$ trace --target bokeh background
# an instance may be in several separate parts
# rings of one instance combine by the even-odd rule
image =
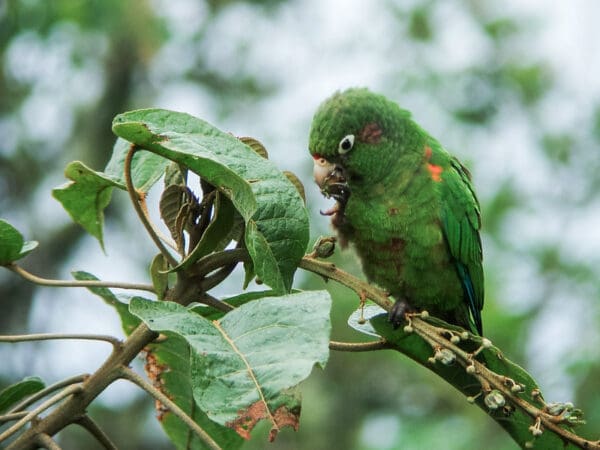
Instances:
[[[111,118],[121,111],[144,107],[162,107],[192,113],[231,133],[260,138],[281,170],[294,170],[306,185],[313,238],[332,232],[318,210],[329,206],[313,186],[307,140],[311,117],[318,104],[337,89],[363,85],[385,94],[413,112],[415,119],[470,167],[483,209],[486,288],[484,327],[486,335],[510,357],[534,374],[548,401],[572,401],[584,410],[589,423],[580,432],[595,439],[600,425],[600,208],[597,192],[600,185],[600,3],[593,0],[550,2],[538,0],[480,1],[236,0],[0,0],[0,215],[21,230],[27,239],[40,240],[40,247],[22,263],[31,271],[45,277],[69,278],[71,269],[87,270],[104,279],[146,281],[148,263],[155,252],[123,195],[117,192],[106,214],[106,254],[67,215],[49,191],[65,182],[62,172],[68,162],[75,159],[102,170],[112,151]],[[373,354],[332,354],[326,370],[316,369],[303,387],[304,400],[300,432],[283,431],[270,449],[512,449],[517,447],[500,428],[450,387],[402,355],[382,352]],[[106,305],[83,290],[36,288],[6,271],[0,271],[0,333],[68,331],[121,334],[118,319]],[[104,343],[52,343],[0,345],[0,385],[35,373],[50,382],[95,369],[110,350]],[[171,449],[154,418],[153,402],[124,381],[109,388],[90,410],[122,449]],[[358,303],[352,292],[298,272],[296,288],[330,290],[334,297],[334,337],[339,340],[363,340],[345,322]],[[84,433],[71,426],[58,440],[65,449],[98,448]],[[336,255],[336,262],[356,274],[361,272],[351,250]],[[267,430],[262,426],[245,449],[264,449]],[[220,288],[219,294],[234,294],[242,288],[239,276]]]

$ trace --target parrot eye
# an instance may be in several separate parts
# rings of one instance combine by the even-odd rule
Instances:
[[[338,153],[342,155],[348,153],[352,148],[354,143],[355,137],[353,134],[349,134],[344,137],[340,142],[338,148]]]

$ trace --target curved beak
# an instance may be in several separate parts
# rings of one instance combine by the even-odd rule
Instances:
[[[327,183],[331,175],[336,169],[336,165],[328,161],[324,158],[316,154],[313,158],[314,167],[313,165],[313,176],[316,183],[322,189]]]
[[[314,155],[313,160],[314,158],[313,176],[323,195],[327,197],[332,197],[345,204],[349,195],[349,191],[344,169],[340,166],[327,160],[319,155]]]

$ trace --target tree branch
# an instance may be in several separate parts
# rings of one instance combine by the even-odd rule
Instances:
[[[16,413],[21,411],[32,404],[45,397],[51,393],[63,388],[74,384],[81,383],[89,377],[88,373],[71,377],[53,384],[37,392],[16,405],[8,411],[11,413]]]
[[[48,450],[61,450],[61,448],[49,435],[42,433],[37,436],[37,442],[42,448],[46,448]]]
[[[41,413],[67,397],[80,392],[81,390],[81,385],[71,385],[58,393],[41,404],[10,427],[0,434],[0,442],[1,442],[8,438]]]
[[[119,368],[130,363],[142,350],[145,346],[154,340],[159,335],[141,323],[127,338],[120,347],[114,348],[111,354],[100,368],[88,377],[82,385],[71,386],[66,389],[76,388],[81,389],[79,393],[68,398],[59,406],[43,418],[36,422],[19,436],[8,446],[6,450],[32,450],[37,448],[36,438],[38,434],[43,433],[52,436],[70,424],[79,417],[85,414],[88,405],[114,381],[119,378],[120,374]]]
[[[135,384],[144,390],[157,400],[174,414],[187,425],[190,429],[194,431],[203,442],[212,450],[220,450],[221,448],[212,438],[209,434],[205,431],[178,406],[164,394],[159,390],[153,386],[132,370],[129,368],[124,366],[120,368],[120,373],[121,377]]]
[[[85,334],[71,333],[40,333],[38,334],[16,335],[0,335],[0,342],[14,343],[32,341],[57,340],[85,340],[102,341],[110,343],[115,347],[119,346],[123,343],[118,338],[108,335]]]
[[[503,398],[499,399],[503,405],[506,399],[536,422],[529,429],[532,439],[525,444],[533,445],[533,440],[541,435],[542,427],[558,436],[563,441],[584,449],[593,450],[600,450],[600,441],[587,440],[560,426],[562,424],[570,425],[566,416],[551,414],[544,405],[541,409],[520,395],[524,387],[510,378],[492,371],[485,365],[474,357],[484,349],[492,347],[490,341],[463,331],[459,333],[451,328],[438,327],[430,324],[425,320],[429,314],[424,313],[407,315],[408,324],[404,329],[404,336],[414,333],[429,345],[434,352],[434,356],[424,361],[415,353],[386,341],[388,346],[405,354],[423,365],[441,363],[447,365],[457,362],[462,368],[480,384],[482,392],[486,395],[496,390]],[[387,293],[339,269],[333,264],[320,261],[315,258],[316,252],[302,258],[299,267],[335,281],[355,291],[361,299],[370,299],[388,312],[392,305]],[[481,343],[481,346],[471,353],[456,345],[461,339]],[[348,352],[350,348],[345,344],[339,348]],[[338,343],[331,343],[330,348],[337,350]],[[484,402],[483,408],[487,407],[489,412],[494,409]],[[498,351],[495,356],[505,359]],[[474,401],[475,397],[468,397],[469,401]],[[435,371],[443,378],[441,371]],[[398,335],[389,331],[390,336]],[[500,420],[494,416],[494,420]]]
[[[358,294],[360,298],[368,298],[388,312],[394,304],[389,298],[387,293],[369,284],[360,280],[352,275],[338,268],[332,263],[328,263],[320,261],[311,256],[306,255],[300,262],[299,267],[303,269],[336,281],[345,286],[353,290]]]
[[[17,412],[11,412],[4,414],[0,415],[0,425],[11,421],[18,420],[26,416],[29,413],[26,411],[21,411]]]
[[[65,287],[106,288],[115,288],[133,290],[141,290],[155,293],[154,286],[146,284],[130,283],[113,281],[91,280],[58,280],[41,278],[28,272],[14,262],[5,266],[8,269],[19,275],[23,278],[29,281],[39,285],[55,287]]]
[[[376,341],[355,343],[351,342],[346,342],[330,341],[329,345],[329,349],[331,350],[347,352],[363,352],[388,349],[392,349],[395,348],[384,339]]]
[[[82,427],[88,431],[106,450],[118,450],[116,446],[94,420],[86,414],[82,416],[77,420],[74,423]]]
[[[246,248],[235,248],[237,249],[226,250],[210,254],[197,261],[194,266],[195,270],[193,268],[190,274],[196,277],[203,277],[218,269],[229,266],[235,263],[242,262],[247,262],[251,260],[249,253]]]

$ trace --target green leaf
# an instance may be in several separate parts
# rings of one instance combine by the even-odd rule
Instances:
[[[329,313],[331,301],[327,291],[311,291],[279,297],[265,298],[247,303],[228,313],[220,320],[210,321],[173,302],[151,302],[133,298],[130,304],[130,311],[138,316],[153,330],[176,333],[186,339],[191,348],[192,384],[196,403],[212,420],[235,429],[241,436],[247,437],[258,420],[267,418],[272,424],[272,437],[285,425],[297,427],[300,403],[295,390],[290,390],[309,375],[314,365],[324,366],[327,362],[330,327]]]
[[[110,202],[114,186],[126,191],[124,175],[124,161],[130,145],[125,140],[118,140],[114,147],[112,158],[106,166],[105,172],[94,171],[81,162],[75,161],[68,164],[65,170],[65,177],[72,181],[52,191],[53,196],[60,202],[75,222],[81,225],[86,231],[97,239],[103,249],[103,226],[104,216],[103,212]],[[131,168],[133,184],[139,192],[147,192],[163,173],[169,161],[156,155],[140,152],[133,157]]]
[[[4,413],[12,406],[24,399],[36,393],[45,388],[45,383],[38,377],[28,377],[3,389],[0,393],[0,413]]]
[[[121,299],[130,299],[127,297],[113,293],[110,289],[101,287],[89,287],[88,290],[101,298],[109,305],[115,308],[121,320],[122,327],[126,335],[128,335],[140,324],[140,320],[134,315],[129,312],[128,303]],[[75,279],[80,280],[98,280],[98,278],[88,272],[82,271],[73,271],[72,274]]]
[[[138,191],[143,192],[148,192],[153,185],[158,181],[165,172],[166,168],[171,162],[155,154],[146,152],[136,152],[132,160],[131,167],[131,175],[133,184]],[[132,144],[123,139],[117,139],[113,149],[113,153],[103,172],[109,177],[118,181],[125,189],[124,162]]]
[[[209,419],[207,415],[194,402],[191,375],[190,348],[185,339],[173,333],[166,333],[167,339],[159,344],[149,344],[146,356],[145,369],[154,386],[158,388],[180,407],[183,411],[197,423],[224,449],[238,449],[243,442],[242,438],[234,431]],[[157,417],[161,425],[177,449],[184,450],[193,450],[206,448],[200,439],[176,416],[161,406],[157,404]]]
[[[65,176],[72,181],[61,187],[53,189],[52,194],[63,206],[75,222],[79,224],[90,234],[98,240],[103,249],[103,212],[110,201],[114,187],[125,188],[119,181],[109,177],[102,173],[94,171],[77,160],[68,164],[65,170]]]
[[[304,253],[308,240],[308,215],[300,196],[291,182],[268,160],[264,159],[236,138],[219,130],[206,122],[186,114],[156,109],[148,109],[129,112],[116,116],[113,122],[113,131],[119,136],[141,147],[187,167],[228,197],[246,222],[245,241],[259,276],[264,282],[280,293],[289,292],[297,265]]]
[[[378,334],[396,346],[397,350],[403,353],[423,366],[431,370],[452,385],[466,396],[477,396],[481,391],[481,387],[478,381],[471,375],[467,374],[464,368],[458,364],[445,365],[439,362],[432,364],[427,360],[434,354],[430,345],[415,333],[406,333],[401,329],[393,330],[386,313],[370,319],[371,324]],[[482,350],[476,357],[492,371],[499,375],[508,377],[524,386],[524,391],[516,395],[522,399],[539,407],[542,406],[539,400],[533,398],[532,392],[539,388],[534,380],[524,369],[507,359],[497,348],[493,346]],[[475,404],[482,409],[494,420],[508,432],[521,448],[525,448],[525,443],[534,439],[529,428],[535,421],[518,408],[510,412],[501,407],[495,410],[489,410],[485,403],[485,395],[479,395],[475,400]],[[545,432],[535,439],[535,448],[546,449],[575,449],[573,445],[566,445],[555,433]],[[478,348],[481,338],[474,337],[467,341],[462,341],[458,346],[471,353]],[[429,318],[428,321],[447,329],[460,330],[460,328],[446,324],[439,319]]]
[[[23,237],[19,231],[7,222],[0,219],[0,265],[5,265],[22,258],[36,248],[38,244],[37,241],[24,241]]]
[[[169,266],[167,261],[162,253],[158,253],[153,259],[151,263],[150,269],[150,273],[154,289],[158,296],[158,298],[163,298],[164,294],[168,288],[169,282],[169,274],[167,273]]]

